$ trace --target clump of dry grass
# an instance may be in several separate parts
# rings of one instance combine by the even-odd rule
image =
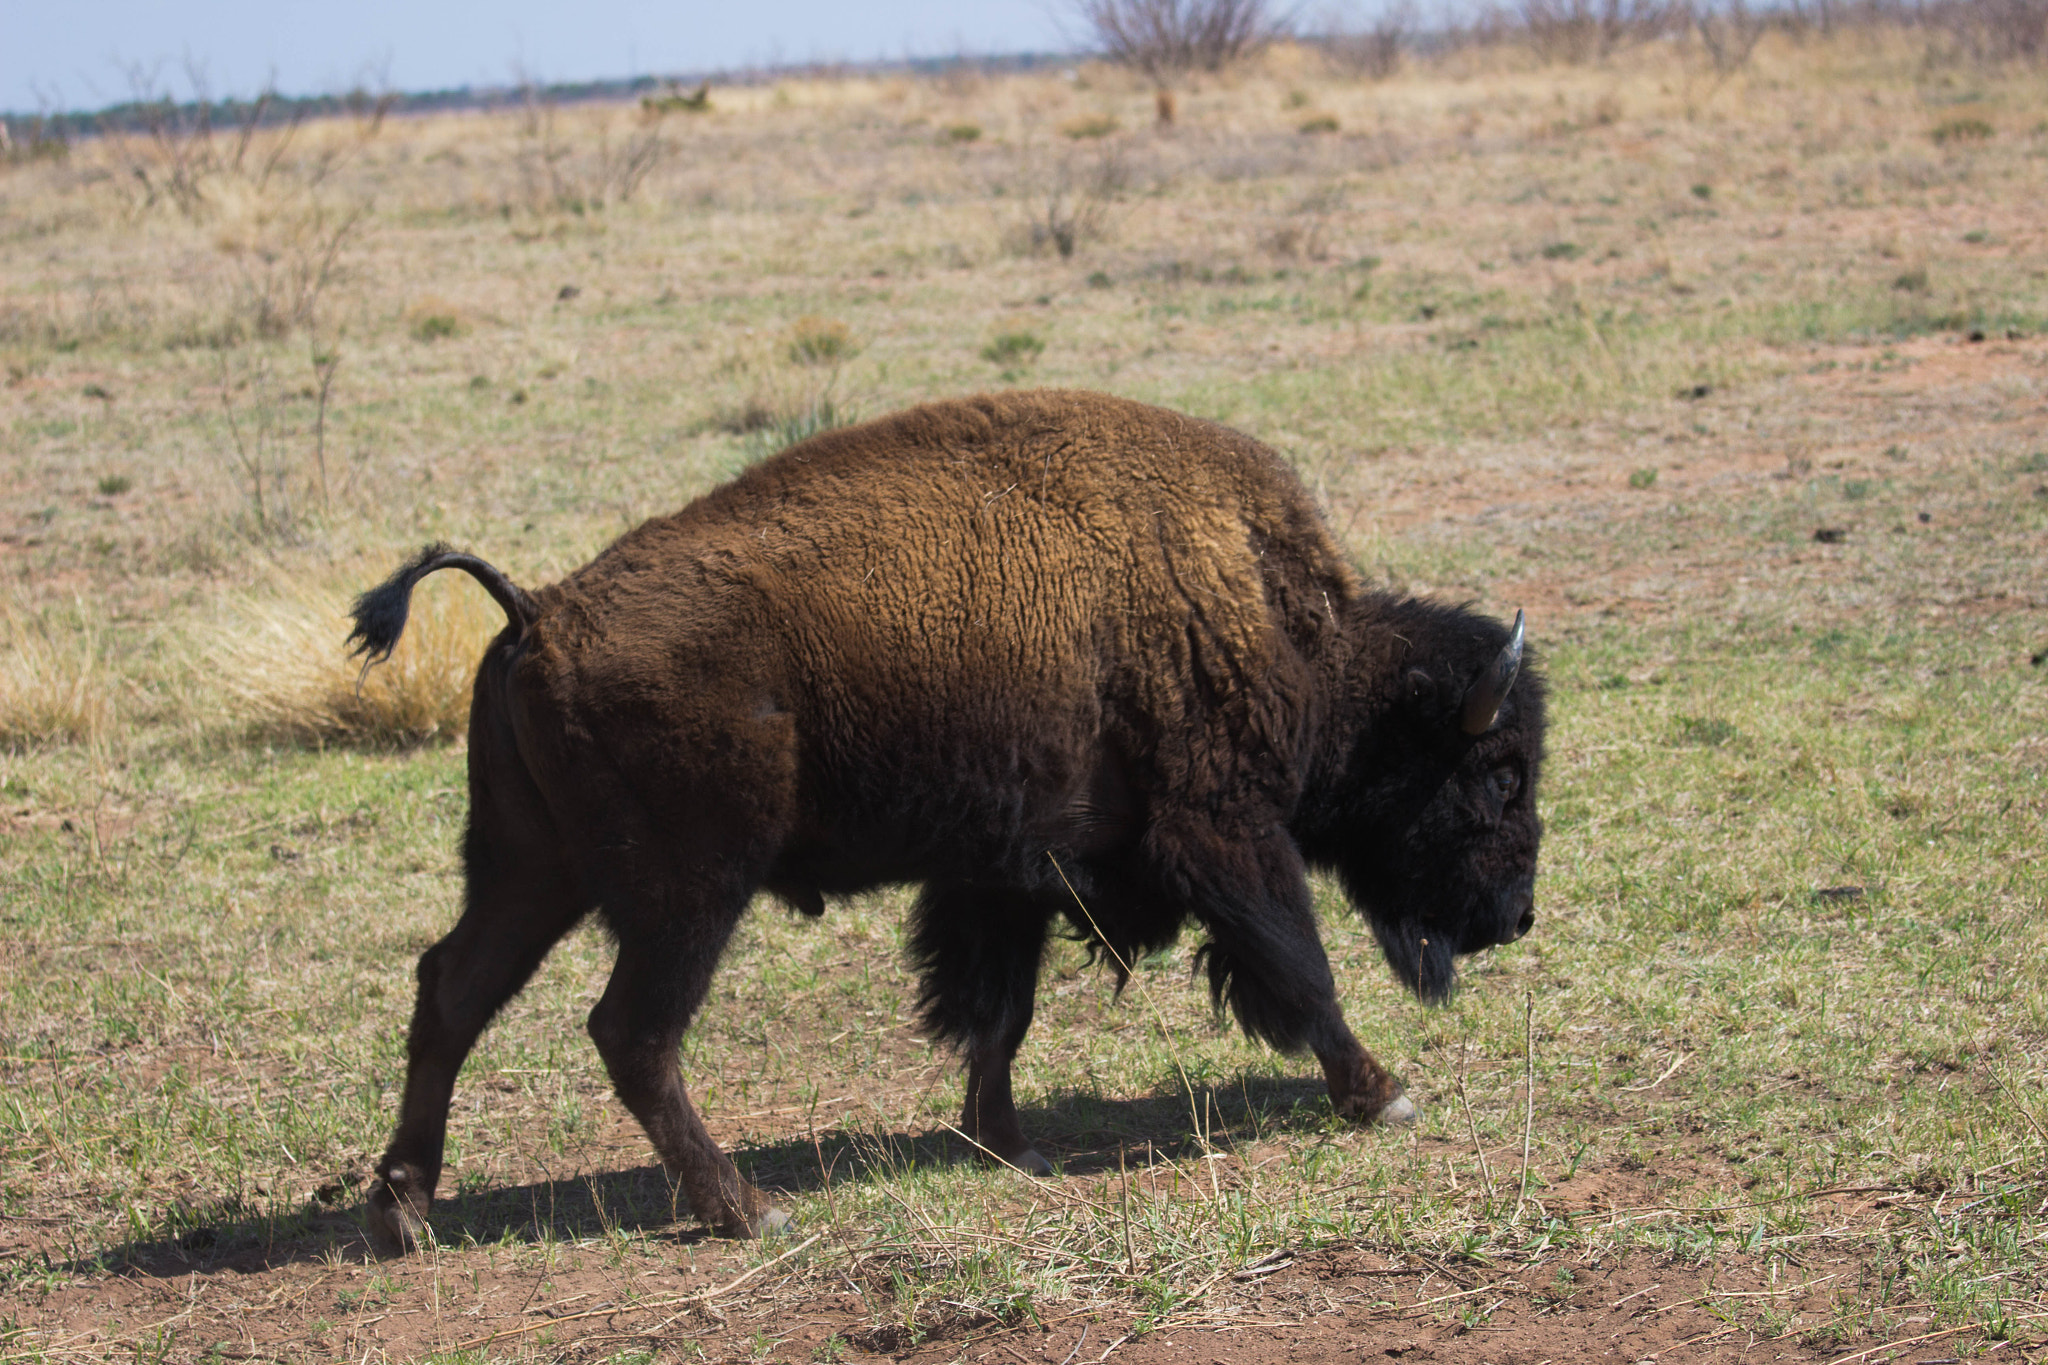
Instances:
[[[462,310],[447,300],[436,295],[430,295],[413,302],[405,311],[404,320],[407,332],[416,340],[428,343],[461,335],[468,330],[468,322]]]
[[[0,616],[0,748],[17,749],[40,744],[93,741],[108,732],[115,714],[116,677],[106,663],[102,639],[96,626],[81,610],[69,624],[55,619],[47,612],[28,613],[9,606]]]
[[[501,615],[482,593],[458,584],[432,584],[415,595],[406,632],[389,660],[366,671],[345,652],[347,587],[286,581],[269,594],[238,600],[206,661],[233,719],[259,737],[299,744],[404,747],[447,741],[463,733],[469,709],[471,683],[479,655],[504,622]],[[367,585],[377,574],[367,569],[358,577]]]
[[[791,363],[806,366],[839,366],[860,352],[861,345],[846,323],[840,320],[808,315],[798,319],[792,328],[786,344],[786,355]]]

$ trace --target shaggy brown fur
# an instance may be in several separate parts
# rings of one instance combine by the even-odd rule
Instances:
[[[827,897],[900,881],[922,884],[911,933],[928,1025],[967,1053],[966,1131],[1006,1162],[1046,1170],[1019,1127],[1008,1073],[1027,1028],[1045,935],[1061,917],[1122,966],[1196,922],[1212,990],[1254,1035],[1321,1060],[1337,1110],[1366,1121],[1413,1111],[1344,1024],[1311,909],[1305,867],[1333,866],[1375,927],[1397,973],[1428,999],[1450,990],[1455,955],[1519,936],[1532,920],[1543,705],[1537,678],[1514,685],[1503,627],[1474,613],[1363,590],[1288,466],[1257,442],[1213,424],[1098,394],[1036,391],[935,404],[800,443],[678,512],[636,528],[566,580],[527,595],[484,562],[434,546],[358,602],[354,638],[374,659],[397,642],[413,583],[439,567],[462,567],[484,581],[510,618],[479,667],[471,723],[467,907],[450,935],[423,955],[401,1118],[371,1201],[375,1223],[402,1243],[418,1237],[437,1177],[455,1073],[483,1027],[568,929],[595,908],[619,940],[618,965],[588,1024],[619,1092],[707,1223],[741,1236],[784,1222],[707,1136],[682,1087],[676,1050],[739,915],[762,887],[815,916]],[[1484,693],[1497,663],[1512,691]]]

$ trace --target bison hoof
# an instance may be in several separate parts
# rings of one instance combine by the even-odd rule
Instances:
[[[368,1200],[368,1220],[373,1238],[382,1250],[406,1255],[419,1250],[430,1240],[432,1234],[425,1218],[424,1200],[418,1198],[401,1175],[395,1188],[391,1180],[380,1182],[372,1191]]]
[[[1403,1093],[1392,1099],[1371,1116],[1370,1123],[1381,1126],[1400,1126],[1413,1123],[1417,1117],[1416,1105]]]
[[[1026,1148],[1023,1152],[1008,1162],[1016,1170],[1033,1177],[1048,1177],[1054,1174],[1052,1164],[1033,1148]]]
[[[770,1240],[794,1235],[797,1227],[795,1219],[782,1209],[772,1206],[768,1206],[755,1216],[745,1234],[750,1237]]]

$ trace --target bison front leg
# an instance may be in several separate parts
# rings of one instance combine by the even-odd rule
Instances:
[[[1303,864],[1292,839],[1279,829],[1248,840],[1228,839],[1191,822],[1181,827],[1161,823],[1149,843],[1168,889],[1187,902],[1211,933],[1203,952],[1212,993],[1220,1006],[1225,1001],[1246,1031],[1285,1052],[1313,1051],[1323,1067],[1334,1111],[1343,1117],[1365,1123],[1402,1123],[1413,1119],[1416,1110],[1396,1079],[1359,1043],[1343,1019],[1329,963],[1319,935]]]
[[[1051,1174],[1051,1164],[1033,1148],[1023,1131],[1012,1094],[1011,1067],[1031,1023],[1049,912],[1026,893],[1013,890],[934,882],[926,887],[913,914],[910,954],[923,973],[919,1008],[932,1035],[961,1045],[968,1063],[960,1131],[999,1161],[1033,1175]]]
[[[684,919],[668,932],[647,933],[620,926],[618,958],[606,990],[587,1022],[619,1097],[645,1129],[666,1169],[680,1182],[694,1215],[725,1236],[745,1238],[781,1232],[792,1220],[744,1178],[705,1129],[686,1092],[678,1067],[678,1045],[708,990],[712,970],[745,900],[710,916]]]

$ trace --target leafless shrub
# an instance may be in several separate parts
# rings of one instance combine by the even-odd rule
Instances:
[[[1110,60],[1137,70],[1161,85],[1195,70],[1214,72],[1255,52],[1284,31],[1285,22],[1270,16],[1266,0],[1074,0],[1080,16],[1093,31],[1100,48]]]
[[[664,131],[664,120],[674,109],[664,102],[643,103],[638,124],[621,140],[614,140],[610,116],[598,116],[595,140],[580,147],[563,133],[558,101],[532,81],[522,81],[518,93],[522,112],[515,161],[527,210],[537,213],[555,212],[586,213],[631,200],[651,173],[670,155],[674,147]],[[674,108],[695,110],[690,96]]]
[[[1106,140],[1092,157],[1069,152],[1060,156],[1033,192],[1026,197],[1027,216],[1012,234],[1012,244],[1024,254],[1034,254],[1050,248],[1063,258],[1071,257],[1082,244],[1100,238],[1106,229],[1113,204],[1129,183],[1130,171],[1119,144]]]
[[[1404,1],[1383,9],[1363,27],[1343,29],[1322,39],[1321,47],[1332,62],[1353,77],[1376,81],[1390,78],[1398,73],[1406,45],[1417,27],[1414,7]]]
[[[308,201],[270,221],[252,240],[224,234],[218,245],[236,264],[239,281],[238,313],[257,337],[278,338],[298,329],[317,326],[319,300],[336,275],[344,248],[359,232],[369,210],[366,204],[339,211],[315,201]]]
[[[1769,16],[1751,11],[1744,0],[1725,0],[1718,7],[1710,3],[1702,5],[1693,14],[1694,29],[1716,73],[1724,77],[1746,66],[1769,24]]]
[[[1601,60],[1626,47],[1653,40],[1683,26],[1688,16],[1683,0],[1520,0],[1519,14],[1524,37],[1539,56],[1548,61],[1575,64]]]
[[[2048,60],[2048,0],[1951,0],[1935,7],[1927,14],[1931,23],[1949,34],[1961,55],[1982,63],[2040,63]]]
[[[307,104],[289,101],[281,128],[273,117],[281,102],[275,88],[267,88],[252,102],[214,101],[203,68],[193,64],[186,73],[195,98],[180,104],[152,70],[133,66],[126,72],[133,100],[100,121],[102,131],[142,193],[141,209],[167,202],[190,221],[209,219],[234,192],[263,194],[286,163],[304,123]],[[352,136],[328,142],[293,168],[297,191],[311,192],[376,138],[396,97],[388,92],[376,96],[360,89],[347,96],[346,105],[353,123]]]

